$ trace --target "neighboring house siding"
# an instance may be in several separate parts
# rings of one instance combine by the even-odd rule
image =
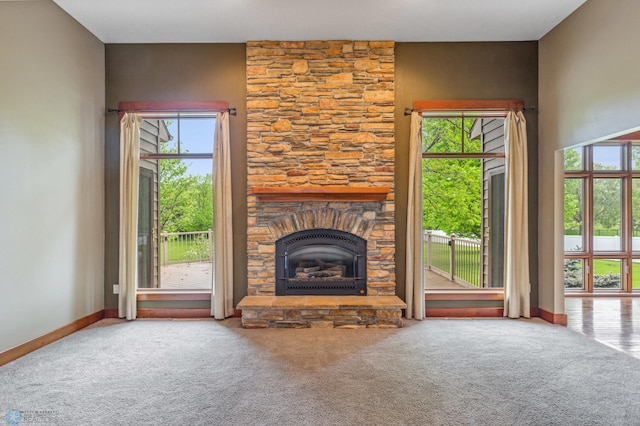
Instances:
[[[159,143],[162,138],[163,133],[167,133],[163,130],[164,125],[158,120],[143,120],[141,124],[140,133],[140,153],[158,153],[159,149]],[[156,239],[159,228],[159,177],[158,160],[140,160],[140,167],[153,172],[153,186],[152,217],[153,227],[156,231]],[[154,240],[152,245],[153,249],[153,272],[152,287],[159,287],[160,266],[159,257],[156,241]]]
[[[503,173],[505,163],[504,158],[496,158],[494,159],[488,159],[483,162],[483,166],[482,189],[483,193],[482,202],[482,227],[483,231],[482,240],[482,281],[486,286],[490,286],[489,266],[490,258],[489,222],[490,206],[490,195],[489,180],[492,173]],[[481,119],[481,135],[483,147],[483,152],[492,153],[504,153],[504,119],[500,118],[496,119]]]

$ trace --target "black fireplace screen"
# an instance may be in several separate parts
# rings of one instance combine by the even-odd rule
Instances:
[[[313,229],[292,233],[276,241],[276,295],[366,295],[366,240],[347,232],[329,229]]]

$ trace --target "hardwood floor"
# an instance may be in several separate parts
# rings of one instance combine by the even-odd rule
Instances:
[[[568,318],[567,327],[640,359],[640,298],[634,297],[565,297],[565,311]]]

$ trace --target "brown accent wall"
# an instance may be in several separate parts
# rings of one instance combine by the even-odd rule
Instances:
[[[395,170],[396,208],[396,262],[397,294],[404,299],[405,289],[407,192],[408,188],[408,150],[410,119],[404,115],[404,108],[411,108],[414,100],[463,99],[522,99],[526,106],[537,106],[538,78],[537,70],[538,42],[524,42],[433,43],[395,43],[396,98],[395,102],[396,166]],[[536,112],[526,112],[525,116],[527,120],[529,167],[529,187],[530,251],[532,308],[537,306],[538,263],[537,258],[537,178],[538,118]]]
[[[226,100],[238,110],[238,117],[231,117],[232,159],[234,186],[234,245],[235,303],[247,293],[247,248],[246,85],[245,44],[149,44],[143,45],[106,45],[106,105],[115,108],[120,101],[135,101]],[[522,99],[527,107],[537,105],[538,78],[537,69],[538,42],[488,42],[484,43],[395,43],[395,169],[396,293],[404,298],[406,210],[408,181],[407,172],[409,118],[404,116],[404,107],[411,107],[414,100],[437,99]],[[108,114],[106,120],[106,150],[105,173],[106,189],[105,308],[117,307],[117,296],[112,295],[112,284],[117,283],[118,183],[118,120],[116,114]],[[537,112],[527,112],[529,147],[530,207],[532,306],[537,306],[538,269],[537,252],[537,123]]]
[[[106,48],[106,106],[115,109],[120,101],[200,101],[221,100],[228,101],[230,106],[237,108],[237,117],[230,117],[231,152],[233,188],[234,270],[235,304],[246,294],[246,123],[245,100],[245,44],[108,44]],[[117,295],[112,294],[112,285],[118,283],[118,265],[119,129],[118,114],[112,113],[106,116],[105,177],[105,308],[117,307]]]

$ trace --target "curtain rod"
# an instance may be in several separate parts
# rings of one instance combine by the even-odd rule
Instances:
[[[107,111],[109,113],[123,113],[132,111],[136,112],[163,113],[187,113],[210,112],[222,112],[227,111],[230,116],[237,116],[237,111],[235,107],[231,107],[229,108],[212,109],[194,108],[185,108],[172,110],[162,109],[145,109],[135,110],[112,108],[108,108]]]
[[[511,109],[499,108],[469,108],[465,109],[457,108],[437,108],[432,110],[424,109],[419,109],[416,111],[423,112],[427,112],[436,114],[441,112],[444,113],[464,113],[466,112],[470,114],[477,113],[493,113],[506,112],[511,111]],[[524,112],[534,112],[538,109],[534,106],[529,107],[525,107],[517,110]],[[412,114],[416,110],[412,108],[405,107],[404,112],[404,116],[408,116]]]

